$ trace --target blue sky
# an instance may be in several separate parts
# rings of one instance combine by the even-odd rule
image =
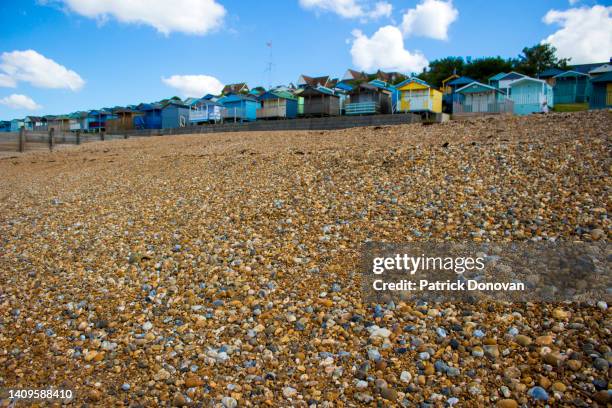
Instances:
[[[103,6],[97,4],[100,0],[2,0],[0,6],[0,118],[7,119],[33,114],[53,114],[157,100],[174,95],[186,96],[185,87],[174,88],[161,80],[176,75],[204,75],[216,78],[222,84],[245,81],[251,86],[268,85],[267,63],[270,57],[266,42],[271,41],[273,66],[271,76],[273,85],[295,82],[299,74],[341,76],[348,67],[363,68],[379,67],[386,69],[421,66],[423,62],[446,56],[517,56],[524,46],[533,45],[553,35],[552,42],[565,53],[577,53],[579,59],[600,58],[612,54],[610,42],[612,7],[609,2],[554,0],[514,0],[511,7],[510,2],[477,0],[407,0],[382,2],[385,6],[376,18],[369,16],[375,11],[376,1],[364,0],[182,0],[176,2],[178,16],[165,17],[162,5],[159,12],[144,9],[141,22],[118,21],[136,19],[139,0],[134,0],[133,10],[113,9],[110,0]],[[596,27],[604,24],[603,34],[587,32],[574,39],[572,29],[580,22],[580,18],[598,19]],[[434,9],[436,21],[421,7],[427,2],[444,9]],[[597,40],[600,44],[597,50],[587,50],[587,43],[578,42],[586,36],[588,41]],[[27,67],[40,60],[39,54],[44,60],[39,71],[29,72]],[[203,17],[215,15],[214,21],[201,24],[194,6]],[[28,104],[10,95],[22,95],[34,101],[35,105]],[[26,57],[12,52],[34,50],[35,54]],[[412,11],[412,23],[403,23],[404,17]],[[190,21],[182,22],[185,15],[194,17]],[[428,27],[438,27],[438,31],[428,32]],[[549,25],[543,21],[548,12]],[[196,81],[196,87],[208,85]],[[186,78],[176,77],[177,83]]]

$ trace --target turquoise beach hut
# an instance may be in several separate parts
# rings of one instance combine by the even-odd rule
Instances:
[[[516,115],[524,115],[532,113],[544,113],[554,106],[554,96],[552,87],[546,81],[529,77],[524,77],[508,83],[509,95],[514,105],[513,110]]]
[[[217,102],[221,104],[225,108],[224,115],[225,120],[239,122],[249,122],[257,120],[257,110],[261,104],[257,101],[257,97],[251,94],[247,95],[239,94],[233,94],[233,93],[219,99]]]
[[[567,71],[559,74],[554,77],[554,83],[553,87],[554,99],[556,104],[565,104],[584,103],[588,102],[588,98],[590,93],[590,76],[587,74],[575,71]]]

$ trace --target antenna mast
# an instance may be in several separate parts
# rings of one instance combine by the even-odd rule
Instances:
[[[269,50],[269,56],[265,71],[267,74],[268,85],[268,89],[272,88],[271,80],[272,82],[272,71],[274,63],[273,64],[272,43],[273,42],[269,41],[266,44]]]

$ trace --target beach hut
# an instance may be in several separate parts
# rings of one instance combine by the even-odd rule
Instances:
[[[589,107],[592,109],[612,108],[612,71],[611,71],[591,79],[591,94],[589,100]]]
[[[24,120],[22,119],[14,119],[10,121],[10,131],[13,132],[17,132],[22,128],[24,127]]]
[[[475,81],[456,90],[455,93],[460,96],[453,104],[453,115],[469,115],[488,114],[509,113],[513,113],[512,103],[502,91],[492,86]]]
[[[136,129],[162,129],[162,124],[161,115],[162,105],[158,103],[141,103],[136,108],[144,114],[134,118],[134,125]]]
[[[87,131],[92,132],[97,132],[106,131],[106,122],[111,119],[114,119],[115,117],[110,110],[104,109],[97,110],[92,110],[88,112],[87,117]]]
[[[52,116],[50,115],[46,117],[47,121],[47,126],[48,130],[53,129],[56,134],[70,131],[70,119],[69,115],[60,115]]]
[[[256,112],[256,119],[262,119],[294,118],[297,116],[298,102],[297,97],[288,91],[280,90],[272,90],[266,92],[258,98],[260,105]]]
[[[368,83],[361,83],[354,86],[348,93],[348,97],[347,102],[344,107],[344,111],[346,115],[361,115],[385,113],[392,113],[392,96],[390,91],[373,85]]]
[[[189,105],[189,125],[198,125],[208,123],[217,123],[223,121],[223,117],[224,107],[220,103],[207,99],[202,98],[193,100]]]
[[[319,86],[320,87],[306,87],[299,96],[303,98],[303,112],[304,116],[336,116],[340,114],[340,103],[339,98],[331,89]]]
[[[108,118],[106,122],[106,130],[109,132],[121,132],[135,129],[135,118],[138,116],[143,116],[144,112],[140,111],[134,107],[128,106],[124,107],[116,107],[111,109],[112,117]]]
[[[83,132],[88,130],[88,124],[87,120],[88,112],[75,112],[68,115],[69,117],[69,129],[74,132],[79,131]]]
[[[47,129],[47,121],[45,118],[37,116],[27,116],[24,120],[24,126],[26,130],[33,131],[46,131]]]
[[[443,99],[443,107],[446,106],[448,111],[452,110],[453,103],[459,101],[464,96],[455,92],[459,89],[463,87],[476,81],[470,77],[464,76],[453,75],[445,80],[442,87]]]
[[[225,96],[217,101],[225,108],[223,113],[225,121],[242,122],[248,121],[249,122],[257,120],[257,110],[261,104],[254,95],[230,94]]]
[[[590,79],[589,75],[575,71],[565,71],[555,76],[554,79],[553,91],[555,104],[565,104],[584,103],[588,102],[588,98],[590,93]]]
[[[372,85],[381,89],[388,90],[391,94],[391,112],[397,111],[399,100],[400,91],[393,85],[389,82],[384,81],[379,79],[376,79],[369,82]],[[383,71],[378,71],[381,72]]]
[[[180,100],[172,99],[167,101],[162,105],[161,112],[161,128],[164,129],[178,128],[188,126],[190,108]]]
[[[404,112],[421,112],[442,113],[442,94],[439,90],[435,89],[425,82],[417,78],[411,78],[397,85],[400,94],[399,111]]]
[[[0,121],[0,132],[10,132],[11,130],[11,122],[9,121]]]
[[[513,103],[513,112],[518,115],[524,115],[532,113],[541,113],[546,112],[554,106],[553,101],[554,101],[553,90],[551,86],[543,80],[529,77],[524,77],[508,83],[509,90],[508,94]]]

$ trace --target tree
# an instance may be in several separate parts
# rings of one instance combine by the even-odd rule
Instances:
[[[447,57],[445,58],[431,61],[429,65],[429,69],[425,69],[418,77],[433,86],[437,87],[441,87],[442,81],[455,73],[458,75],[462,75],[465,63],[463,57]]]
[[[554,68],[567,69],[567,65],[570,59],[569,58],[559,59],[556,54],[556,48],[550,44],[546,43],[543,43],[528,47],[523,48],[522,53],[519,58],[516,68],[523,73],[530,76],[535,76],[539,73],[549,68]]]
[[[465,65],[462,74],[478,81],[486,84],[490,77],[501,72],[509,72],[513,70],[514,60],[509,59],[505,59],[499,56],[495,57],[486,57],[473,60],[470,63]]]

